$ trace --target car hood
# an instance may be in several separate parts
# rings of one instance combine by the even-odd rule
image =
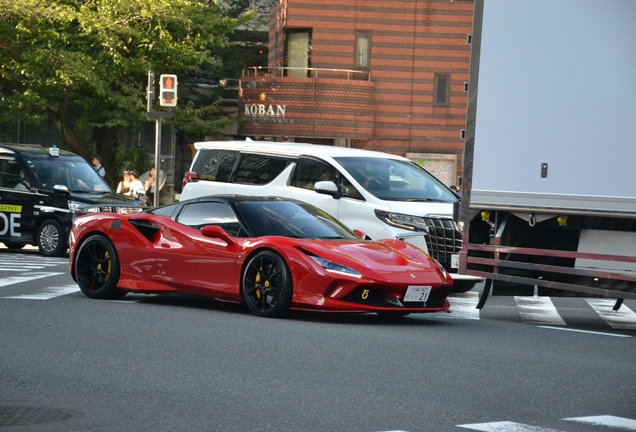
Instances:
[[[137,201],[132,198],[117,194],[113,193],[105,193],[101,194],[97,193],[84,193],[70,192],[70,200],[76,201],[89,204],[100,204],[104,203],[117,204],[123,204],[140,205]]]
[[[446,202],[424,201],[382,201],[388,206],[392,212],[422,217],[425,216],[436,217],[434,216],[453,217],[453,203]]]
[[[392,246],[393,241],[385,242],[321,240],[317,241],[308,241],[303,249],[339,264],[351,267],[365,275],[370,271],[377,273],[392,274],[395,278],[406,272],[436,272],[438,267],[435,261],[416,248],[404,242],[395,242],[398,248]]]

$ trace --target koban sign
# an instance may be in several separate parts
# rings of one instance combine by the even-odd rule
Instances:
[[[269,117],[285,117],[286,105],[257,104],[246,104],[244,114],[248,117],[258,116]]]

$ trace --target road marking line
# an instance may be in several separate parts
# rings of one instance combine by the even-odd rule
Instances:
[[[55,265],[38,265],[20,264],[20,268],[14,266],[16,265],[14,262],[14,265],[10,267],[6,267],[0,266],[0,271],[15,272],[25,272],[25,270],[37,270],[42,269],[46,267],[51,267]]]
[[[524,322],[535,324],[557,325],[561,325],[565,326],[566,324],[557,311],[554,305],[549,297],[536,296],[515,296],[515,301],[519,310],[519,313]]]
[[[476,308],[479,300],[479,292],[468,292],[466,293],[459,293],[448,296],[448,299],[451,304],[450,309],[451,313],[436,314],[436,317],[456,319],[463,319],[480,320],[480,310]]]
[[[618,311],[612,310],[617,300],[611,299],[585,299],[590,306],[598,313],[600,317],[608,323],[612,328],[619,329],[623,329],[636,330],[636,314],[629,308],[623,304]]]
[[[47,288],[40,292],[36,294],[29,294],[14,296],[8,296],[2,298],[11,299],[18,299],[41,300],[47,300],[53,298],[58,297],[80,291],[78,285],[70,285],[66,286],[58,287],[53,287]]]
[[[614,428],[619,428],[625,430],[629,430],[636,431],[636,420],[606,415],[600,416],[594,416],[584,417],[568,418],[562,419],[568,421],[572,421],[591,424],[599,426],[606,426]]]
[[[538,327],[542,328],[559,330],[566,331],[585,333],[592,334],[610,336],[628,338],[632,337],[633,336],[627,335],[623,335],[608,333],[592,331],[573,329],[570,328],[556,327],[539,325]]]
[[[500,422],[496,422],[472,424],[458,425],[456,427],[486,432],[560,432],[556,430],[507,421],[502,421]]]
[[[28,276],[18,276],[6,278],[0,281],[0,287],[5,286],[27,282],[33,280],[44,278],[57,275],[66,274],[59,272],[40,272],[36,273],[32,273]]]

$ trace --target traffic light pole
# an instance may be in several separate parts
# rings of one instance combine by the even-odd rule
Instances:
[[[173,112],[147,112],[147,116],[155,119],[156,123],[155,146],[155,156],[154,160],[155,174],[154,183],[155,181],[155,187],[154,202],[151,204],[155,207],[159,206],[159,185],[158,181],[160,177],[161,168],[160,165],[161,143],[162,125],[162,118],[169,118],[173,116]]]
[[[159,182],[161,170],[160,162],[161,146],[162,122],[162,118],[171,118],[174,112],[168,111],[153,111],[154,88],[155,84],[154,81],[155,77],[153,71],[149,70],[148,73],[147,98],[147,116],[155,119],[156,123],[155,146],[155,157],[154,162],[155,172],[154,185],[155,191],[152,205],[156,208],[159,204]],[[176,106],[177,100],[177,75],[165,74],[160,76],[160,105],[170,107]]]

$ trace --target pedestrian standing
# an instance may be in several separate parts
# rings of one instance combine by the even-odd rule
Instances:
[[[96,172],[104,179],[106,174],[105,169],[102,165],[103,160],[101,156],[102,155],[96,154],[93,157],[92,164]]]

